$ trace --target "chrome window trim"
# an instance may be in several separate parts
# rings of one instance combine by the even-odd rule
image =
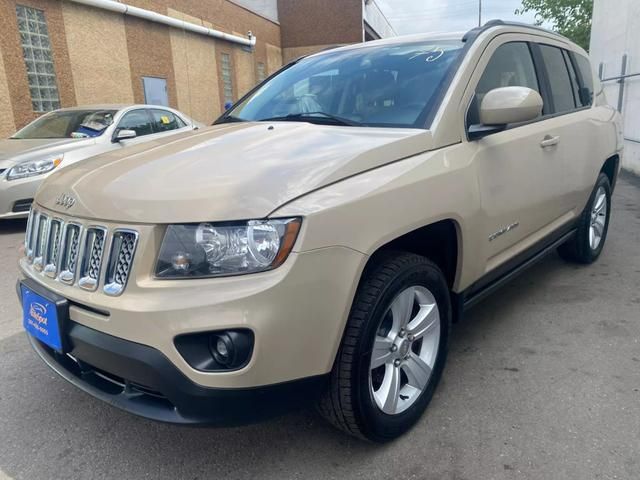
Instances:
[[[111,241],[109,247],[109,254],[107,258],[107,263],[103,290],[105,294],[112,296],[118,296],[122,294],[125,289],[132,272],[133,264],[138,243],[139,233],[135,230],[124,228],[116,228],[111,235]],[[120,284],[110,280],[110,278],[113,274],[113,269],[117,264],[120,251],[114,253],[115,240],[118,233],[123,233],[132,234],[134,237],[134,241],[131,256],[131,260],[129,264],[129,269],[124,284]]]

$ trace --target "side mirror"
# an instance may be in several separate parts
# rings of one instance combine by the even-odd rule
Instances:
[[[115,134],[114,142],[119,142],[123,140],[132,139],[137,137],[137,133],[133,130],[127,129],[123,129],[118,131],[116,135]]]
[[[473,139],[480,138],[494,132],[504,130],[507,125],[534,120],[541,115],[543,107],[543,100],[538,92],[526,87],[503,87],[489,91],[484,97],[481,103],[479,116],[480,124],[471,126],[469,130],[469,137]]]

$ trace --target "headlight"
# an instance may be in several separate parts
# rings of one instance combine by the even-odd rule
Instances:
[[[49,172],[58,166],[62,161],[65,155],[62,154],[35,161],[28,161],[17,165],[10,169],[7,174],[7,180],[14,180],[43,174]]]
[[[167,228],[156,266],[156,276],[160,278],[183,278],[206,277],[235,275],[265,271],[278,267],[286,260],[295,242],[301,223],[299,218],[291,219],[258,220],[239,223],[225,224],[206,223],[178,225],[171,225]]]

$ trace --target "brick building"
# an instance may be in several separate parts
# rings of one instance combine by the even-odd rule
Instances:
[[[150,103],[165,104],[179,109],[200,121],[209,123],[221,113],[225,103],[236,100],[261,80],[293,58],[334,45],[357,42],[390,35],[394,32],[373,0],[121,0],[0,0],[0,113],[0,137],[6,137],[44,112],[60,107],[106,103]]]

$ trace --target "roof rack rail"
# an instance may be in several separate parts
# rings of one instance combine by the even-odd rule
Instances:
[[[474,39],[485,31],[491,28],[501,26],[510,26],[530,29],[547,33],[563,38],[563,36],[551,30],[539,26],[528,24],[522,22],[506,21],[498,19],[493,19],[488,21],[483,25],[479,27],[476,27],[470,30],[463,36],[462,41],[466,42],[471,39]]]

